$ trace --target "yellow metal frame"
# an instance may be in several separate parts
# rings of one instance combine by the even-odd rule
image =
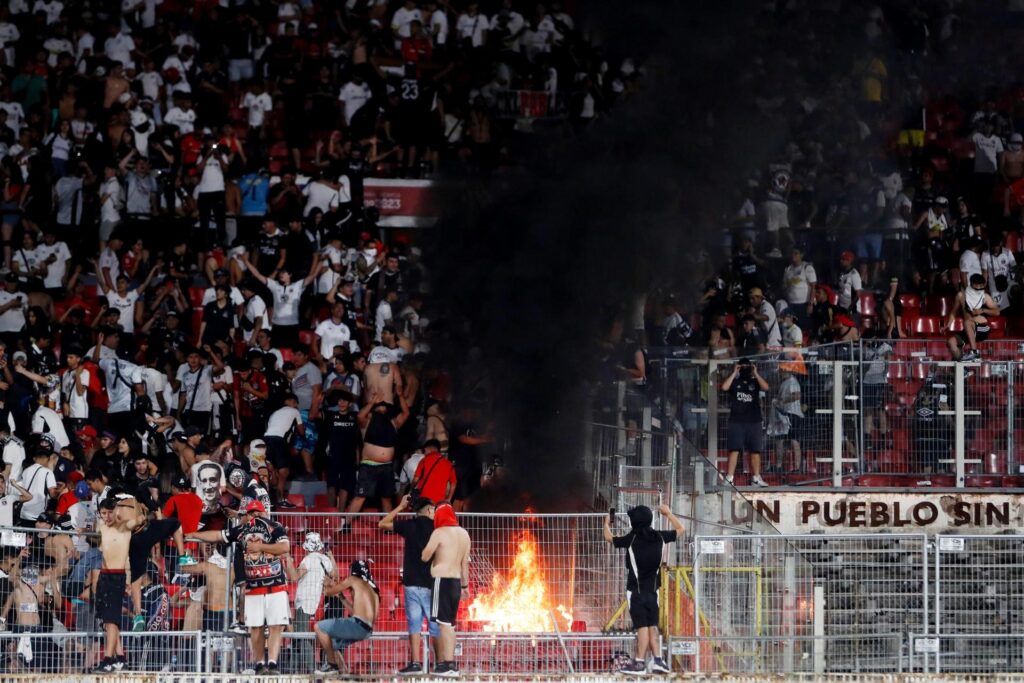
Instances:
[[[671,633],[673,623],[677,631],[681,630],[683,617],[682,599],[685,592],[696,605],[696,595],[693,580],[693,568],[688,566],[674,567],[662,566],[659,604],[672,606],[671,614],[666,610],[661,610],[659,628],[663,634]],[[698,570],[702,573],[718,573],[751,574],[755,577],[754,616],[754,636],[761,636],[762,623],[763,597],[762,573],[760,567],[702,567]],[[624,599],[605,626],[604,630],[609,631],[628,609],[628,602]],[[711,623],[703,609],[697,612],[704,636],[711,636]],[[719,665],[719,671],[726,672],[725,660],[720,649],[716,649],[714,653]],[[760,648],[752,652],[736,652],[731,654],[738,656],[760,656]],[[669,579],[674,579],[670,594]]]

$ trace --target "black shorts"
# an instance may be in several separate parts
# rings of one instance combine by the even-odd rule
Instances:
[[[356,487],[356,469],[350,464],[347,465],[340,462],[335,458],[329,456],[326,475],[326,485],[329,487],[350,492],[354,491]]]
[[[265,436],[264,438],[267,448],[267,460],[275,469],[289,469],[291,466],[291,455],[288,443],[284,438],[276,436]]]
[[[975,337],[977,344],[986,341],[989,336],[991,329],[987,323],[977,324],[975,330]],[[959,338],[965,345],[969,341],[965,330],[955,333],[957,338]]]
[[[875,409],[882,407],[886,394],[887,385],[883,384],[868,384],[866,383],[862,385],[863,397],[863,407]]]
[[[101,570],[97,580],[95,600],[95,608],[96,616],[104,625],[109,624],[121,625],[122,619],[122,611],[126,589],[126,575],[125,571],[113,572]]]
[[[455,627],[462,590],[460,579],[435,577],[432,592],[430,621],[449,626]]]
[[[760,422],[737,422],[729,420],[727,431],[727,451],[744,451],[748,453],[761,453],[763,449],[763,430]]]
[[[377,497],[388,497],[395,495],[395,488],[394,471],[391,463],[375,464],[361,463],[358,467],[355,491],[356,496],[368,498]]]
[[[627,599],[629,606],[629,613],[634,629],[656,626],[659,624],[659,601],[657,592],[639,592],[627,591]]]

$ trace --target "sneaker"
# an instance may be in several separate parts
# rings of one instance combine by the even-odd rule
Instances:
[[[439,662],[433,671],[433,675],[438,677],[455,678],[459,676],[459,671],[453,662]]]
[[[113,659],[112,664],[114,670],[118,672],[124,670],[127,666],[127,662],[126,657],[122,656],[117,656]]]
[[[422,666],[419,662],[410,662],[403,668],[398,670],[396,674],[403,675],[418,675],[424,673]]]
[[[132,621],[132,631],[136,632],[145,631],[146,620],[145,616],[140,614],[135,616]]]
[[[650,665],[651,672],[656,673],[662,673],[666,674],[671,673],[671,670],[667,663],[660,657],[654,657]]]
[[[199,562],[187,553],[178,557],[178,567],[186,566],[190,566],[197,565]]]
[[[285,499],[278,502],[275,506],[279,509],[295,509],[299,506]]]
[[[971,350],[964,353],[961,357],[960,362],[969,362],[976,361],[980,359],[980,352],[976,350]]]
[[[766,257],[771,258],[782,258],[782,254],[779,248],[775,248],[766,253]]]
[[[768,486],[767,482],[759,475],[754,475],[751,480],[751,483],[756,486],[764,487]]]
[[[114,673],[116,670],[111,659],[105,657],[98,665],[91,670],[91,673],[100,674],[105,674]]]
[[[280,668],[277,662],[273,661],[268,661],[266,667],[265,673],[268,675],[272,675],[277,676],[281,674]]]
[[[734,475],[727,475],[723,477],[723,479],[726,484],[732,485],[734,482]]]
[[[238,635],[249,635],[249,630],[242,623],[238,622],[234,622],[228,627],[228,632]]]
[[[633,659],[627,664],[619,668],[616,673],[631,675],[642,676],[647,674],[646,666],[641,660]]]
[[[335,674],[340,672],[337,666],[325,660],[321,664],[316,671],[320,674]]]
[[[254,674],[258,676],[265,675],[268,673],[268,667],[266,662],[257,662],[254,669]]]

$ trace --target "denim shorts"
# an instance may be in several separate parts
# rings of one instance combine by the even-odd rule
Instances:
[[[331,638],[332,644],[336,650],[342,650],[355,643],[369,638],[372,634],[372,628],[362,620],[354,617],[337,619],[327,619],[317,623],[317,628]]]
[[[409,634],[421,632],[424,619],[428,621],[430,637],[439,637],[439,627],[437,623],[429,620],[432,596],[431,588],[415,586],[403,586],[405,609]]]

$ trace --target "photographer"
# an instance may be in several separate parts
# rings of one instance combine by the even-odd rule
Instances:
[[[196,167],[201,176],[196,190],[199,218],[200,242],[205,245],[220,244],[224,242],[226,217],[225,184],[224,172],[230,163],[230,159],[225,148],[216,142],[213,133],[207,129],[203,135],[203,145],[199,161]],[[211,213],[216,221],[216,235],[209,235]]]
[[[749,359],[741,359],[720,387],[728,395],[730,414],[728,424],[728,461],[725,481],[732,485],[740,451],[745,451],[749,457],[752,475],[751,483],[758,486],[767,486],[766,482],[761,478],[762,426],[762,415],[759,392],[769,390],[768,382],[763,379]]]

